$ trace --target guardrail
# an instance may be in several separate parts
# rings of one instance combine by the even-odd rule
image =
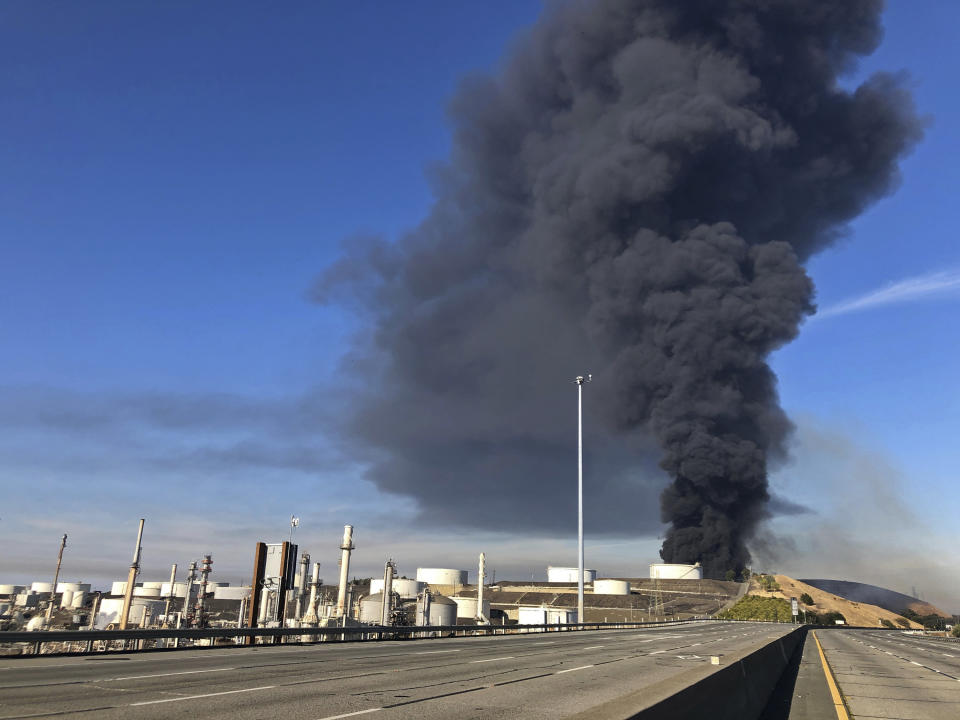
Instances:
[[[270,640],[258,644],[283,644],[296,637],[290,644],[312,644],[318,642],[347,642],[496,635],[662,627],[707,621],[709,617],[652,622],[511,625],[395,626],[300,627],[250,628],[212,628],[24,631],[0,632],[0,647],[15,645],[21,646],[22,655],[83,654],[91,652],[182,649],[181,641],[212,641],[207,645],[188,645],[193,649],[208,647],[239,647],[257,644],[257,638]],[[173,640],[173,644],[145,646],[146,641]],[[66,646],[43,653],[44,645],[59,644]],[[216,639],[233,640],[233,645],[213,645]]]

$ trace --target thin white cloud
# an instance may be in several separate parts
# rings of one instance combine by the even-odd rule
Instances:
[[[883,288],[869,292],[859,297],[846,300],[818,311],[815,317],[820,319],[874,308],[879,306],[902,303],[939,295],[951,294],[960,292],[960,268],[912,277],[889,285]]]

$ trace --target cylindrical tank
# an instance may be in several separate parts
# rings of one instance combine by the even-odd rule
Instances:
[[[187,588],[187,583],[183,582],[173,582],[173,597],[181,598],[185,595]],[[161,597],[167,597],[171,595],[171,583],[167,582],[164,582],[161,587],[160,591],[161,593]]]
[[[612,579],[596,579],[593,585],[593,593],[607,595],[630,595],[630,585],[628,581]]]
[[[134,597],[151,598],[157,598],[161,597],[161,587],[134,587],[133,594]]]
[[[62,593],[67,591],[80,592],[91,592],[91,586],[89,583],[71,582],[58,582],[56,591]]]
[[[410,579],[402,578],[394,578],[392,582],[393,591],[399,595],[401,599],[415,599],[424,588],[425,583]],[[381,593],[383,589],[383,578],[371,578],[370,593]]]
[[[31,592],[42,593],[48,593],[52,592],[53,584],[49,582],[33,582],[30,587]]]
[[[79,591],[74,593],[70,607],[75,609],[84,607],[86,598],[89,593]]]
[[[650,579],[683,579],[698,580],[702,579],[702,566],[698,563],[692,565],[684,564],[655,563],[650,565]]]
[[[557,567],[549,566],[547,569],[548,582],[569,583],[578,583],[579,568],[575,567]],[[597,571],[593,569],[588,569],[584,568],[584,583],[595,582]]]
[[[383,596],[382,592],[366,595],[360,601],[360,622],[375,625],[380,625],[381,623]]]
[[[66,590],[62,592],[60,608],[68,608],[72,606],[73,600],[75,593],[73,590]]]
[[[169,584],[163,581],[146,581],[138,584],[144,588],[155,589],[160,590],[164,584]]]
[[[473,597],[467,597],[453,596],[449,598],[457,605],[457,618],[474,619],[477,617],[477,598]],[[488,619],[490,618],[490,603],[486,598],[483,602],[483,616]]]
[[[467,585],[468,571],[464,570],[441,568],[418,568],[416,578],[417,581],[431,585],[445,585],[449,586],[458,585]]]
[[[251,588],[242,586],[230,587],[221,586],[214,589],[214,599],[219,600],[240,600],[251,597],[252,592]]]
[[[23,593],[25,590],[25,586],[19,585],[6,584],[2,584],[0,587],[0,595],[13,596]]]
[[[125,594],[127,583],[126,581],[114,581],[111,586],[111,590],[110,594],[114,596],[121,596]]]
[[[423,598],[418,599],[417,608],[417,625],[444,626],[451,626],[456,625],[457,613],[458,605],[453,599],[439,594],[432,594],[431,592],[429,602],[429,622],[425,623],[423,621],[424,610],[423,609]]]

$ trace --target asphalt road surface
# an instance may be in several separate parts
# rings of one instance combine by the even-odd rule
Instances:
[[[899,632],[831,629],[817,633],[840,690],[852,715],[858,720],[870,720],[876,718],[908,720],[957,720],[960,716],[960,643],[908,635]]]
[[[564,718],[649,687],[652,697],[675,692],[710,669],[710,655],[720,655],[722,663],[781,637],[793,628],[788,625],[708,622],[653,629],[610,630],[429,640],[284,646],[68,657],[0,659],[0,719],[55,716],[113,718],[199,718],[321,720],[374,714],[384,720],[399,718]]]

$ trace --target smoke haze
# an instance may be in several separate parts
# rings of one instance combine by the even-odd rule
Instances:
[[[881,73],[848,92],[836,80],[879,43],[881,2],[874,0],[646,0],[551,3],[494,76],[464,80],[450,108],[454,139],[449,162],[433,174],[436,205],[420,225],[394,243],[375,239],[354,242],[316,284],[317,301],[344,304],[362,315],[367,328],[346,360],[353,380],[342,436],[381,490],[415,498],[430,521],[543,533],[573,525],[575,375],[594,372],[595,382],[586,387],[588,531],[638,535],[659,527],[651,498],[662,488],[660,519],[670,525],[660,553],[666,561],[702,562],[712,576],[748,563],[747,544],[769,512],[768,465],[783,457],[791,425],[778,404],[775,378],[766,361],[771,352],[795,337],[804,318],[813,312],[813,288],[802,263],[843,234],[845,223],[896,185],[898,161],[920,137],[921,128],[902,78]]]

